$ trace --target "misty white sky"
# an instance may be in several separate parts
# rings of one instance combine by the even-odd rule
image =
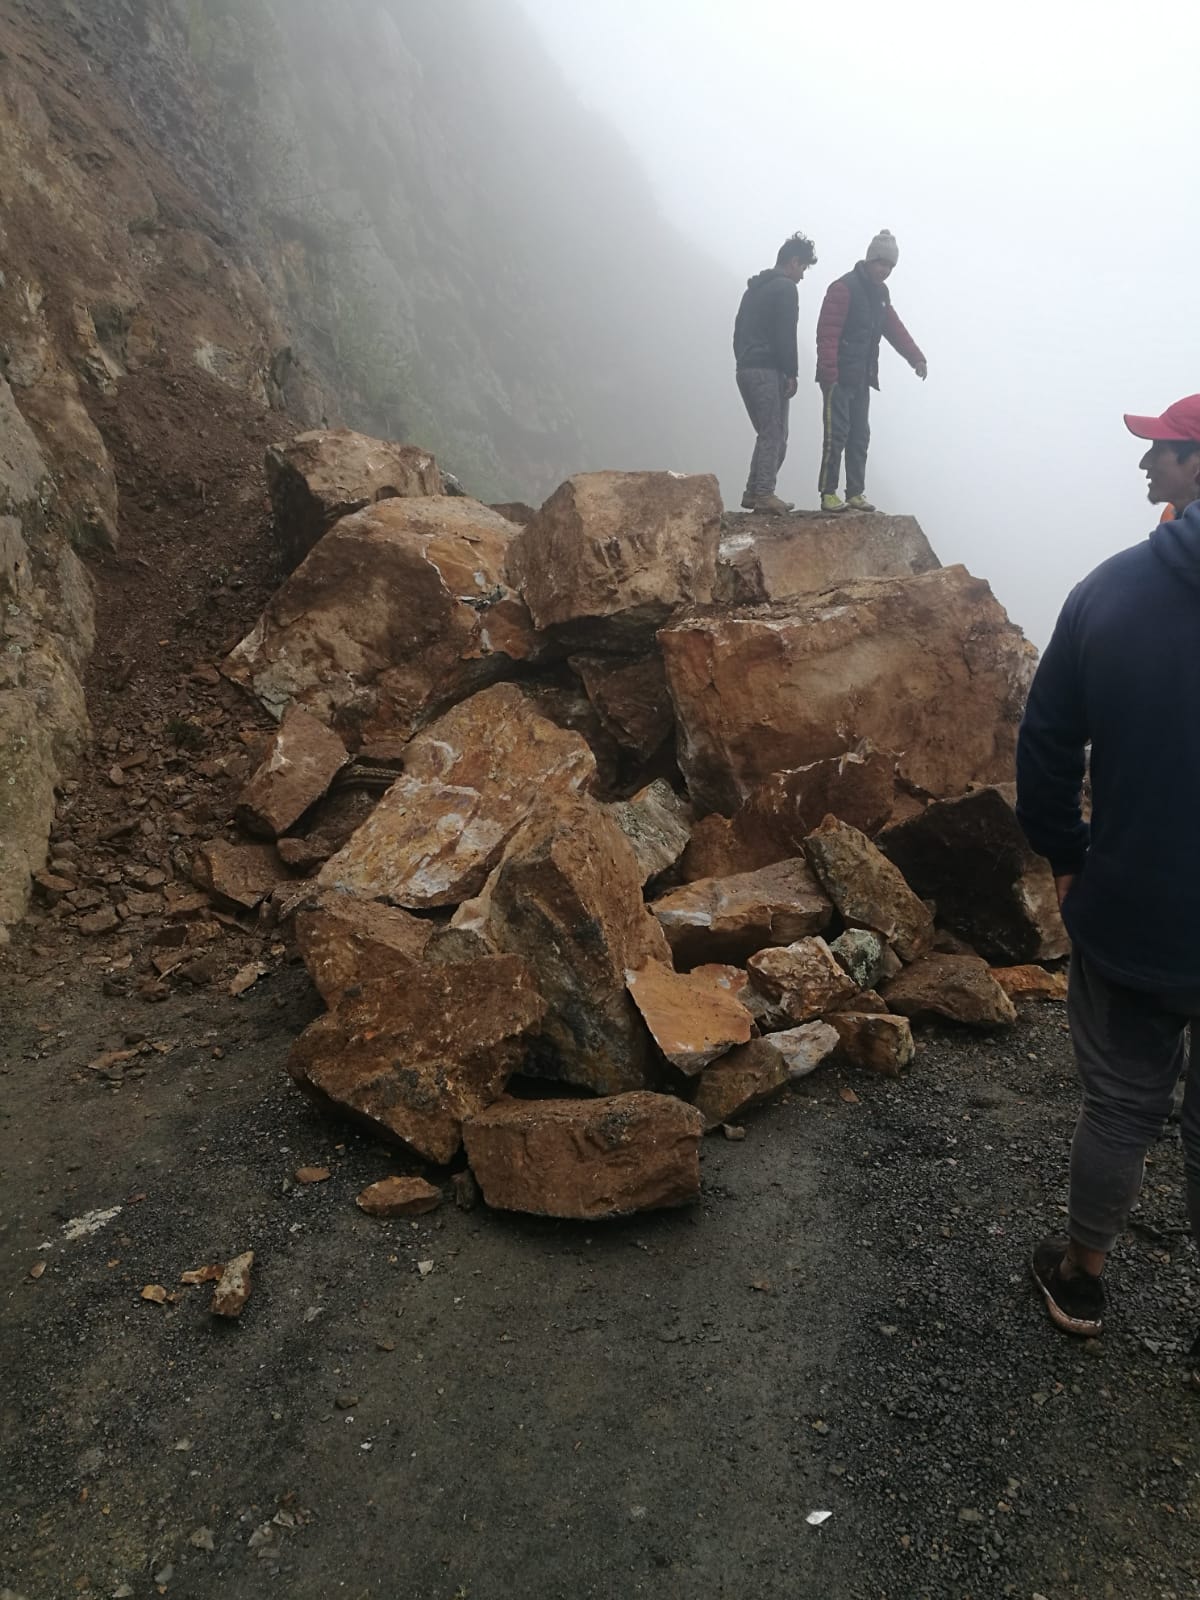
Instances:
[[[1164,0],[1152,6],[1018,0],[990,9],[926,0],[859,0],[855,7],[768,0],[523,0],[583,101],[609,116],[642,163],[668,215],[734,275],[728,324],[695,332],[728,348],[738,290],[797,226],[814,237],[820,260],[801,286],[801,382],[780,493],[814,506],[820,444],[818,395],[807,357],[826,284],[852,266],[880,226],[896,233],[902,256],[890,284],[895,305],[930,361],[926,385],[885,344],[881,395],[874,396],[869,494],[884,508],[917,514],[943,562],[961,561],[985,578],[1034,640],[1043,646],[1065,593],[1092,565],[1147,533],[1155,521],[1137,465],[1144,447],[1124,431],[1122,412],[1156,412],[1200,387],[1200,323],[1194,307],[1200,240],[1191,104],[1200,56],[1200,2]],[[727,503],[736,504],[743,484],[723,483]]]

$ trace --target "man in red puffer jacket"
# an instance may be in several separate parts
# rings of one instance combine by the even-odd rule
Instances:
[[[865,496],[865,474],[870,437],[869,414],[871,388],[879,389],[878,364],[880,340],[885,337],[924,381],[927,375],[927,361],[891,305],[886,282],[898,260],[898,245],[889,230],[883,230],[870,242],[865,259],[828,288],[817,324],[817,378],[823,393],[824,442],[820,479],[821,510],[830,512],[875,510]],[[843,452],[846,458],[846,501],[838,493]]]

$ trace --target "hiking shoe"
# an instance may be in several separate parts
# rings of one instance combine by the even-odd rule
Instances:
[[[775,494],[764,496],[744,497],[742,503],[745,508],[754,512],[773,515],[783,515],[792,511],[793,505],[783,500]]]
[[[847,509],[846,504],[837,493],[822,494],[820,508],[822,512],[831,513],[839,513]]]
[[[848,498],[846,502],[846,509],[869,513],[877,511],[876,506],[867,500],[864,494],[858,494]]]
[[[1040,1242],[1034,1249],[1030,1263],[1033,1278],[1044,1297],[1049,1315],[1056,1326],[1073,1335],[1094,1338],[1102,1333],[1106,1290],[1101,1279],[1082,1272],[1068,1278],[1063,1275],[1061,1268],[1069,1240],[1060,1236],[1051,1236]]]

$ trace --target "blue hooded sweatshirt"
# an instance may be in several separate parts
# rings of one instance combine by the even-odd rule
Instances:
[[[1055,875],[1077,874],[1062,913],[1073,942],[1111,982],[1154,993],[1200,989],[1200,500],[1138,544],[1103,563],[1070,593],[1034,680],[1020,734],[1017,759],[1019,821],[1033,850],[1049,859]],[[1082,817],[1081,796],[1089,741],[1092,807],[1090,830]]]

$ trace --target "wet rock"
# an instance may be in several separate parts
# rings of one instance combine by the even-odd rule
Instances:
[[[694,1203],[699,1197],[699,1144],[704,1125],[700,1111],[671,1096],[637,1092],[588,1100],[503,1101],[465,1122],[464,1135],[468,1158],[487,1204],[494,1208],[574,1219],[595,1220]]]
[[[1067,997],[1068,981],[1066,972],[1051,972],[1040,966],[1032,964],[1005,967],[992,967],[991,976],[1011,999],[1021,998],[1054,1001],[1065,1001]]]
[[[409,971],[423,959],[434,925],[402,910],[329,889],[295,912],[294,927],[297,947],[312,980],[328,1005],[334,1007],[349,987],[386,977],[401,983]]]
[[[251,1271],[255,1257],[254,1251],[246,1251],[226,1263],[214,1289],[210,1310],[213,1315],[231,1319],[239,1317],[252,1291]]]
[[[672,734],[674,715],[661,656],[656,650],[640,657],[576,656],[570,658],[569,665],[582,681],[587,695],[606,728],[621,746],[645,761],[649,759]]]
[[[972,1026],[987,1028],[1011,1025],[1017,1018],[1012,1002],[991,974],[985,962],[977,956],[930,954],[920,958],[884,986],[882,994],[891,1010],[911,1018],[942,1017]]]
[[[672,868],[684,853],[690,837],[690,808],[665,780],[659,779],[640,790],[628,800],[614,803],[610,808],[612,816],[631,843],[645,883]]]
[[[913,517],[848,512],[834,520],[816,513],[797,513],[787,517],[766,519],[730,514],[723,519],[714,598],[718,604],[737,606],[791,600],[830,589],[854,579],[898,577],[936,570],[940,565],[918,523]]]
[[[848,1010],[831,1012],[826,1019],[827,1024],[835,1030],[842,1052],[851,1063],[890,1076],[899,1076],[912,1060],[915,1050],[910,1026],[906,1017],[870,1011]]]
[[[340,519],[377,502],[398,496],[436,496],[442,492],[441,479],[434,457],[417,447],[380,440],[343,428],[307,432],[284,444],[270,446],[266,453],[266,477],[273,510],[276,535],[290,572]]]
[[[582,738],[542,718],[516,686],[497,684],[455,707],[409,743],[406,769],[345,847],[320,870],[319,883],[418,910],[456,904],[477,895],[513,833],[537,803],[587,787],[595,772],[595,761]]]
[[[848,926],[874,931],[891,944],[902,960],[910,961],[930,947],[933,936],[933,919],[927,907],[912,891],[897,868],[860,831],[829,816],[805,841],[805,853],[822,887]]]
[[[810,1021],[795,1027],[772,1032],[769,1036],[769,1042],[783,1056],[790,1082],[807,1076],[825,1061],[838,1046],[839,1035],[828,1021]]]
[[[712,597],[721,510],[720,491],[715,477],[656,472],[597,472],[578,475],[560,486],[513,543],[508,563],[509,580],[522,594],[538,627],[580,648],[622,652],[646,650],[656,630],[680,604],[707,604]]]
[[[726,1124],[753,1107],[764,1104],[778,1095],[789,1082],[788,1066],[784,1054],[776,1047],[773,1039],[754,1039],[729,1052],[704,1070],[696,1087],[693,1103],[703,1116],[706,1128],[711,1129]]]
[[[439,1188],[418,1177],[389,1176],[366,1187],[356,1197],[357,1206],[371,1217],[386,1218],[422,1215],[430,1212],[440,1206],[442,1194]]]
[[[455,966],[415,967],[401,984],[390,978],[372,980],[343,998],[337,1009],[313,1022],[294,1044],[287,1065],[294,1080],[315,1097],[357,1117],[383,1135],[401,1141],[427,1160],[445,1164],[460,1148],[462,1119],[494,1101],[524,1057],[527,1038],[546,1012],[528,967],[519,957],[501,956]]]
[[[800,1023],[819,1016],[856,992],[857,986],[836,961],[825,941],[815,936],[794,941],[786,947],[764,949],[751,956],[747,963],[750,984],[770,1001],[793,1023]]]
[[[602,806],[582,796],[541,807],[514,836],[488,886],[487,934],[497,948],[525,957],[549,1009],[529,1070],[606,1094],[644,1087],[656,1064],[646,1027],[626,990],[626,972],[642,968],[649,961],[670,962],[669,948],[658,924],[647,911],[641,897],[641,870],[628,840]]]
[[[837,755],[864,739],[898,753],[897,774],[915,792],[940,796],[960,795],[973,782],[1004,781],[1012,770],[1017,729],[1037,656],[982,582],[957,566],[913,577],[863,581],[802,601],[769,607],[686,616],[660,629],[659,637],[676,714],[679,761],[696,809],[731,814],[756,784],[771,774]]]
[[[386,737],[407,737],[452,705],[534,657],[539,649],[524,605],[501,579],[513,526],[472,500],[440,497],[423,499],[391,499],[344,519],[317,544],[272,600],[253,630],[226,659],[224,673],[250,690],[277,717],[294,702],[356,744]]]
[[[848,929],[829,945],[832,953],[860,990],[871,990],[883,975],[887,966],[885,944],[878,934],[862,929]]]
[[[803,856],[751,872],[723,878],[699,880],[671,891],[652,903],[651,909],[665,931],[678,965],[685,967],[708,962],[738,963],[765,946],[786,944],[826,928],[833,911]]]
[[[274,737],[268,754],[239,797],[236,814],[239,823],[253,833],[274,840],[295,824],[307,809],[321,798],[349,758],[340,738],[298,705],[287,711]]]
[[[990,785],[975,790],[959,798],[930,804],[922,813],[884,832],[877,842],[918,894],[936,902],[938,920],[991,963],[1014,964],[1058,959],[1066,954],[1070,945],[1059,912],[1050,865],[1030,852],[1015,816],[1015,789],[1008,785]]]
[[[727,989],[700,976],[680,974],[661,962],[650,961],[638,971],[626,973],[628,989],[656,1044],[671,1065],[691,1077],[737,1045],[749,1042],[754,1027],[750,1014]]]
[[[192,880],[218,905],[231,910],[253,911],[286,876],[272,847],[266,845],[234,844],[218,839],[199,845],[192,862]]]

